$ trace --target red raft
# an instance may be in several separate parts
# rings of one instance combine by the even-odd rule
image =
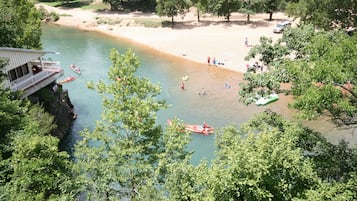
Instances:
[[[72,76],[68,76],[70,77],[67,77],[64,79],[58,82],[59,83],[61,84],[69,82],[74,81],[76,78]]]
[[[206,135],[213,134],[214,132],[214,128],[205,123],[202,125],[195,125],[185,124],[184,126],[186,130],[192,132]],[[171,125],[172,125],[172,124],[171,120],[168,120],[168,124]]]

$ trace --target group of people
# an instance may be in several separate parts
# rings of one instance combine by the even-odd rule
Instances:
[[[198,92],[198,95],[206,95],[206,93],[205,88],[202,88],[201,91]]]
[[[219,61],[214,57],[211,59],[210,55],[209,57],[208,55],[207,60],[208,65],[211,65],[211,63],[214,65],[224,65],[224,63],[220,61]]]
[[[205,88],[202,88],[198,93],[198,95],[206,95],[206,93]],[[180,88],[182,89],[180,90],[184,90],[185,89],[185,85],[184,82],[181,82]]]
[[[255,63],[251,65],[249,64],[247,64],[247,72],[254,72],[254,73],[258,71],[259,70],[261,72],[263,72],[263,65],[259,65],[258,61],[257,63],[256,61]]]

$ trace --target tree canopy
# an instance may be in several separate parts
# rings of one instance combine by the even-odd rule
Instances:
[[[197,166],[172,163],[172,168],[164,185],[168,187],[166,194],[167,200],[308,200],[335,199],[352,200],[357,196],[354,185],[356,181],[355,177],[357,157],[356,149],[347,148],[343,143],[335,146],[325,140],[321,135],[303,127],[299,124],[284,120],[282,116],[266,111],[245,123],[238,129],[232,126],[225,127],[216,135],[216,153],[211,165],[204,162]],[[347,169],[341,168],[349,164]],[[344,177],[338,177],[343,172]]]
[[[301,21],[314,24],[317,28],[329,29],[337,27],[345,28],[352,27],[356,27],[357,21],[357,8],[355,0],[326,0],[322,1],[318,0],[300,0],[295,2],[291,2],[287,7],[287,11],[288,15],[297,17],[301,18]]]
[[[43,111],[42,107],[37,105],[32,106],[25,100],[18,100],[13,93],[0,87],[0,200],[76,200],[82,198],[90,200],[118,200],[122,199],[141,200],[274,200],[355,200],[357,196],[357,151],[344,142],[335,145],[330,143],[318,133],[312,131],[296,123],[285,120],[280,115],[267,111],[242,124],[239,129],[231,125],[215,132],[216,148],[215,158],[209,163],[203,160],[197,167],[191,164],[191,152],[186,149],[190,139],[190,133],[186,132],[180,120],[174,119],[172,124],[164,129],[156,121],[158,111],[168,106],[166,101],[156,99],[160,92],[160,86],[152,83],[147,78],[137,77],[136,72],[140,65],[139,58],[130,50],[124,54],[112,49],[110,56],[112,63],[108,73],[108,80],[88,84],[103,97],[103,108],[102,119],[98,121],[93,131],[85,130],[81,133],[83,138],[75,147],[75,160],[71,161],[67,153],[58,150],[58,139],[48,134],[53,127],[53,117]],[[356,114],[356,51],[357,36],[350,37],[342,31],[316,31],[314,26],[305,25],[297,28],[284,31],[283,38],[275,43],[270,38],[261,38],[260,45],[253,47],[247,58],[258,58],[268,70],[261,73],[246,73],[241,93],[242,100],[249,103],[258,95],[283,91],[280,83],[287,83],[291,86],[283,92],[292,94],[296,97],[292,106],[300,110],[303,117],[312,118],[321,114],[328,114],[346,124],[353,122]],[[27,43],[27,39],[10,43],[16,47],[35,47],[36,41]],[[19,29],[8,25],[8,18],[1,18],[6,28],[3,33],[9,34]],[[0,2],[3,16],[10,10],[5,2]],[[18,10],[16,2],[22,5],[29,1],[8,1]],[[0,60],[0,67],[4,68],[6,61]],[[13,11],[9,17],[17,16]],[[0,84],[4,80],[0,75]]]
[[[59,139],[50,135],[50,131],[54,126],[53,121],[54,117],[45,112],[43,108],[38,105],[32,105],[26,100],[21,100],[13,93],[8,89],[4,89],[1,85],[0,90],[0,129],[0,186],[0,200],[47,200],[51,199],[58,200],[63,199],[70,200],[75,197],[75,183],[72,179],[72,165],[67,152],[59,152],[58,147]],[[1,76],[0,83],[3,83],[3,76]],[[2,65],[4,68],[5,61]]]
[[[159,16],[164,16],[171,17],[171,22],[173,26],[174,23],[174,17],[178,15],[179,14],[185,14],[190,6],[190,4],[188,1],[184,0],[158,0],[157,3],[156,11]]]
[[[59,152],[58,147],[59,139],[49,134],[54,125],[53,122],[53,117],[43,111],[43,109],[35,105],[28,112],[26,117],[22,119],[21,123],[24,128],[12,132],[10,146],[8,148],[12,153],[10,157],[1,161],[2,171],[4,177],[3,186],[1,189],[2,195],[2,199],[7,200],[67,200],[74,200],[76,189],[76,183],[72,176],[72,163],[69,159],[69,155],[63,151]]]
[[[132,199],[138,196],[140,189],[149,184],[148,180],[154,177],[156,168],[159,164],[158,160],[159,154],[163,152],[163,143],[161,126],[156,126],[156,111],[167,107],[166,102],[155,99],[160,91],[160,87],[152,83],[145,78],[140,78],[135,76],[135,72],[139,66],[140,62],[135,54],[129,50],[124,54],[119,54],[117,50],[112,50],[110,56],[113,66],[111,66],[108,75],[111,82],[109,83],[102,81],[95,85],[92,83],[88,86],[94,89],[103,97],[103,109],[102,120],[97,122],[96,127],[93,132],[86,131],[81,133],[84,138],[76,147],[76,156],[78,164],[79,172],[83,172],[83,179],[84,189],[86,189],[88,198],[97,200],[123,198],[127,197]]]
[[[34,6],[33,1],[23,0],[10,0],[6,1],[0,1],[0,46],[5,47],[23,48],[30,49],[41,49],[41,24],[40,13]]]
[[[357,36],[350,37],[343,31],[317,31],[310,25],[306,25],[284,31],[282,39],[275,43],[270,39],[262,37],[259,44],[251,49],[247,59],[251,59],[256,57],[265,65],[268,70],[262,73],[254,74],[249,72],[245,76],[247,82],[242,84],[242,90],[240,91],[241,101],[248,103],[252,102],[257,94],[262,95],[274,92],[282,92],[281,83],[289,83],[291,87],[283,91],[294,95],[294,101],[291,106],[299,110],[301,117],[308,119],[314,118],[321,114],[330,115],[333,119],[338,121],[343,124],[349,124],[355,122],[356,112],[357,113],[355,80],[356,74],[356,60],[357,52],[354,46],[357,41]]]

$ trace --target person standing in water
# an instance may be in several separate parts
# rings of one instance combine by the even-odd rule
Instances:
[[[198,95],[206,95],[206,92],[204,88],[202,88],[202,89],[199,93],[198,91]]]
[[[184,90],[185,86],[184,87],[184,82],[181,82],[181,89]]]

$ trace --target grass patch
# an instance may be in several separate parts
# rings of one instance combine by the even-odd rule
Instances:
[[[110,9],[110,5],[102,2],[98,3],[93,3],[93,0],[75,0],[63,1],[37,0],[36,1],[36,3],[42,3],[49,6],[54,7],[74,8],[80,8],[86,10],[92,10],[99,11],[108,10]]]
[[[123,25],[121,26],[129,26],[132,24],[138,25],[141,26],[153,28],[157,28],[162,26],[162,20],[158,19],[137,18],[116,19],[112,19],[104,18],[97,17],[96,20],[98,24],[114,25],[121,24]]]
[[[71,17],[73,15],[69,14],[59,14],[59,16],[64,17]]]
[[[99,18],[100,17],[96,18],[98,24],[101,24],[114,25],[118,24],[122,22],[122,20],[118,19],[107,19]]]
[[[161,26],[164,27],[173,27],[172,21],[162,21]]]
[[[53,7],[58,7],[62,5],[62,2],[54,2],[40,1],[36,1],[36,3],[40,3]]]
[[[37,0],[37,3],[41,3],[45,4],[49,6],[56,7],[73,8],[82,8],[82,7],[90,5],[93,1],[94,0],[77,0],[59,1],[54,2],[50,1],[42,0]]]
[[[86,10],[90,10],[101,11],[108,10],[110,9],[110,5],[108,4],[106,4],[102,2],[100,3],[93,3],[82,7],[82,9]]]
[[[161,27],[162,23],[162,20],[158,19],[154,19],[142,18],[134,18],[135,25],[136,24],[141,25],[145,27],[156,28]]]

